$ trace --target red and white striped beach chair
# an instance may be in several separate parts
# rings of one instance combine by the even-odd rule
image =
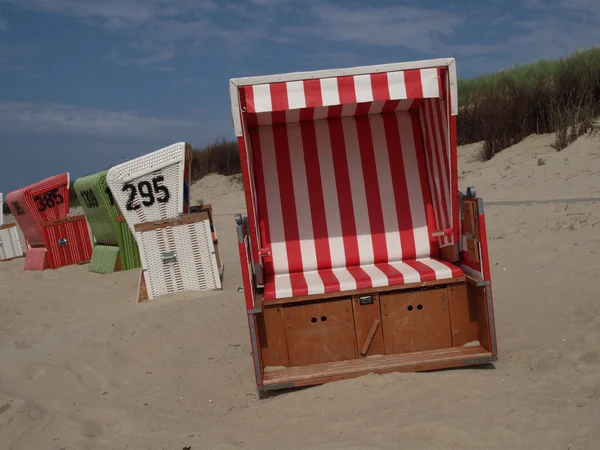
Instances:
[[[457,84],[454,58],[417,62],[235,79],[230,84],[234,128],[239,141],[248,217],[238,217],[238,235],[257,384],[263,390],[320,383],[372,372],[411,371],[487,363],[496,359],[497,351],[481,199],[459,197],[456,148]],[[478,247],[479,272],[463,269],[472,267],[462,246],[461,230],[469,229],[471,246]],[[461,226],[461,213],[469,205],[476,205],[467,225]]]
[[[189,214],[189,189],[191,178],[191,166],[192,150],[189,144],[181,142],[153,152],[111,168],[107,173],[107,182],[117,203],[134,235],[140,251],[142,266],[138,295],[140,301],[183,290],[201,290],[222,288],[211,230],[211,221],[208,213]]]
[[[17,229],[16,224],[4,224],[4,213],[2,209],[0,212],[0,261],[6,261],[23,256],[23,252]],[[0,192],[0,204],[3,208],[3,194]]]
[[[68,265],[85,263],[90,261],[92,251],[89,233],[85,216],[69,216],[69,173],[64,173],[43,180],[7,194],[6,200],[9,207],[23,233],[27,243],[25,262],[25,270],[43,270],[49,267],[53,269]]]

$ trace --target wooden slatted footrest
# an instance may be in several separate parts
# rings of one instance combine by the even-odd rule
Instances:
[[[370,373],[384,374],[392,372],[414,372],[466,366],[495,361],[497,358],[481,346],[466,346],[397,355],[370,356],[365,358],[303,366],[271,369],[267,367],[264,372],[264,390],[312,385],[353,378]]]

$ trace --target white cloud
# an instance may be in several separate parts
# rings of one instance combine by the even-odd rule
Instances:
[[[128,20],[135,22],[143,22],[158,17],[166,17],[187,14],[185,15],[216,9],[216,3],[211,0],[84,0],[6,0],[21,7],[36,11],[57,13],[81,19],[98,19],[108,21]]]
[[[560,5],[565,8],[575,10],[597,14],[600,14],[600,2],[597,0],[560,0]]]
[[[207,0],[1,0],[34,11],[63,15],[104,30],[120,38],[124,45],[111,49],[110,60],[121,65],[138,65],[161,70],[172,70],[168,63],[180,54],[198,55],[209,45],[224,45],[229,56],[255,51],[253,44],[267,42],[285,46],[307,41],[315,44],[311,51],[316,61],[323,60],[318,54],[330,52],[340,54],[357,45],[391,48],[406,48],[423,53],[423,57],[438,56],[454,56],[468,58],[476,65],[475,58],[496,57],[509,64],[531,58],[558,56],[577,48],[598,43],[597,24],[600,20],[600,0],[526,0],[509,8],[506,0],[497,0],[467,7],[447,5],[434,8],[419,7],[417,2],[380,7],[378,2],[303,0],[250,0],[231,2]],[[482,29],[490,32],[481,40],[477,34]],[[368,59],[369,55],[352,48],[360,57]],[[5,25],[0,17],[0,32]]]
[[[287,3],[289,3],[289,0],[247,0],[252,4],[262,6],[268,6],[279,5]]]
[[[434,52],[441,36],[452,34],[465,22],[466,18],[452,12],[402,5],[387,7],[349,7],[330,4],[322,4],[309,8],[309,17],[302,26],[285,27],[284,31],[301,35],[305,37],[312,37],[350,43],[390,47],[402,46],[429,53]]]
[[[167,135],[172,136],[182,133],[189,135],[198,125],[190,120],[142,116],[134,112],[122,111],[110,111],[77,107],[57,104],[37,104],[17,102],[0,102],[0,132],[8,133],[15,132],[23,132],[45,134],[64,134],[119,138],[156,139]]]
[[[130,47],[141,55],[132,62],[142,65],[163,63],[173,58],[183,47],[183,43],[198,43],[212,37],[230,39],[246,32],[242,26],[229,34],[211,22],[209,14],[218,10],[216,2],[211,0],[42,0],[3,0],[15,4],[16,6],[38,12],[58,14],[70,17],[89,25],[97,27],[124,38]],[[249,33],[248,41],[253,34]]]

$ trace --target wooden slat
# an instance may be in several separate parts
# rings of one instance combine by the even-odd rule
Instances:
[[[17,256],[13,257],[5,259],[0,259],[1,262],[6,262],[11,261],[15,259],[21,258],[23,256]]]
[[[79,215],[75,216],[71,216],[68,218],[63,218],[54,220],[46,221],[42,223],[42,227],[47,227],[66,223],[71,222],[75,222],[85,220],[85,215]]]
[[[369,288],[346,291],[310,295],[279,299],[264,300],[264,305],[285,304],[301,302],[309,300],[316,300],[329,299],[339,297],[343,297],[369,294],[410,289],[415,289],[443,285],[449,285],[455,283],[460,283],[465,281],[465,276],[461,277],[423,282],[410,283],[399,285],[393,285],[373,288]]]
[[[149,299],[146,282],[145,279],[145,272],[143,269],[140,273],[139,285],[138,290],[138,295],[137,302],[139,303]]]
[[[489,318],[487,306],[485,287],[477,287],[467,283],[467,294],[469,303],[471,308],[474,308],[474,317],[478,325],[478,339],[481,345],[485,348],[490,348],[489,329]]]
[[[357,296],[353,297],[353,307],[355,327],[357,343],[359,346],[359,351],[363,349],[364,344],[368,339],[375,320],[381,323],[381,314],[379,297],[378,293],[367,296]],[[383,332],[381,326],[378,326],[371,340],[370,344],[365,355],[362,356],[380,355],[384,354]],[[374,303],[360,305],[360,299],[361,297],[372,297]]]
[[[362,356],[366,356],[367,353],[379,324],[379,320],[375,319],[363,346],[360,353]]]
[[[450,318],[452,333],[452,345],[459,347],[471,342],[478,340],[478,317],[477,310],[482,306],[477,304],[479,298],[469,298],[467,292],[467,284],[455,285],[449,288],[449,302]]]
[[[134,228],[136,232],[150,231],[169,227],[181,225],[185,225],[198,222],[209,219],[208,213],[204,212],[184,215],[180,218],[174,218],[136,224]]]
[[[274,306],[264,310],[262,314],[256,314],[256,320],[258,336],[258,343],[261,354],[261,359],[263,366],[289,366],[289,359],[286,336],[285,323],[283,313],[283,307],[279,306]]]
[[[471,347],[460,347],[412,353],[401,355],[373,356],[364,358],[305,366],[285,368],[265,371],[264,378],[264,386],[285,385],[295,387],[320,384],[332,381],[357,377],[368,373],[413,372],[418,371],[433,370],[477,364],[479,358],[483,362],[492,360],[492,354],[479,345]]]
[[[17,224],[12,223],[14,224],[7,224],[0,226],[0,230],[9,229],[17,226],[15,225]]]

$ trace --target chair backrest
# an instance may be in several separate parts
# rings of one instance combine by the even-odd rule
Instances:
[[[42,223],[53,220],[66,218],[69,211],[69,173],[64,173],[43,180],[7,194],[6,199],[8,206],[22,231],[25,238],[30,245],[44,245],[44,238],[42,230]]]
[[[455,61],[451,58],[231,79],[230,86],[233,125],[240,147],[254,268],[263,262],[266,273],[275,274],[390,262],[437,256],[441,246],[451,245],[458,235],[456,132],[457,98]]]
[[[266,263],[266,270],[276,274],[389,262],[428,257],[438,249],[431,242],[431,199],[419,115],[405,110],[385,114],[339,117],[311,121],[251,127],[249,131],[252,149],[256,158],[255,171],[259,213],[262,228],[263,245],[271,248],[272,268]]]
[[[189,211],[189,186],[191,178],[191,166],[190,161],[192,156],[191,145],[181,142],[113,167],[108,170],[107,177],[107,183],[133,234],[135,224],[146,222],[172,218]]]
[[[121,214],[118,206],[107,184],[106,179],[107,171],[103,171],[98,173],[78,178],[74,184],[74,188],[91,228],[93,234],[97,242],[106,245],[118,245],[117,225],[116,218]]]

